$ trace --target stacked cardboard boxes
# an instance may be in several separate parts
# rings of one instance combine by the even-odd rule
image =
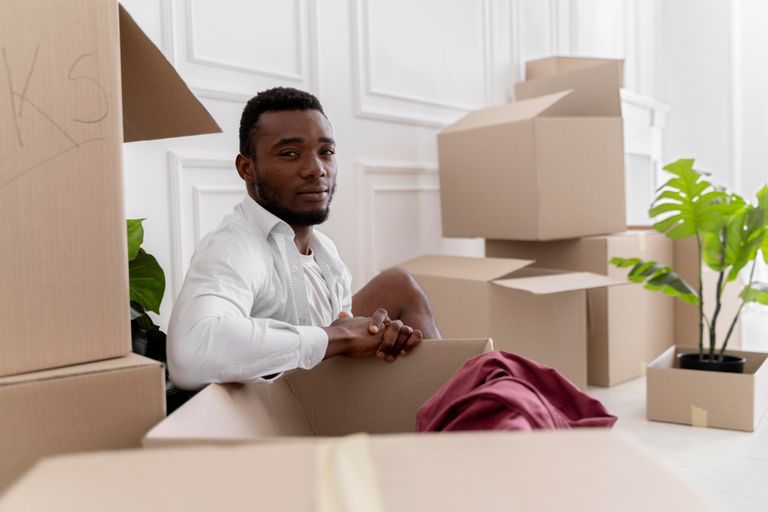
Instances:
[[[0,230],[0,407],[0,491],[41,456],[75,451],[139,446],[142,435],[165,415],[163,365],[131,353],[125,217],[123,209],[122,142],[220,131],[217,125],[159,52],[115,0],[33,0],[0,5],[0,46],[2,50],[0,89],[0,218],[4,219]]]
[[[535,285],[525,303],[499,300],[501,283],[510,284],[499,272],[489,277],[493,290],[484,303],[475,298],[470,305],[467,292],[447,291],[434,275],[443,267],[434,263],[406,262],[405,267],[414,272],[434,303],[439,323],[446,337],[460,331],[466,337],[470,325],[484,325],[473,320],[462,323],[468,311],[491,310],[491,324],[504,317],[506,324],[474,335],[492,335],[498,348],[518,352],[555,367],[579,385],[613,385],[642,374],[647,363],[673,343],[673,308],[671,299],[654,295],[624,281],[627,272],[612,268],[608,262],[613,256],[642,257],[673,264],[672,245],[663,237],[650,231],[627,231],[625,213],[623,130],[620,97],[622,62],[617,60],[555,57],[527,63],[527,81],[516,85],[517,102],[473,112],[442,131],[438,137],[443,235],[486,238],[486,263],[501,258],[528,262],[525,272],[544,272],[553,284],[545,301]],[[565,295],[581,297],[582,305],[564,306]],[[573,275],[590,275],[589,286],[567,278]],[[518,276],[528,283],[542,276]],[[461,277],[464,284],[474,277]]]

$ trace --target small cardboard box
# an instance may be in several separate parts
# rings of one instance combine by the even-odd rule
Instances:
[[[536,268],[531,260],[499,258],[477,258],[450,256],[422,256],[397,265],[412,274],[428,295],[437,324],[444,337],[488,336],[494,339],[494,345],[497,349],[521,354],[556,369],[582,389],[587,386],[587,311],[586,290],[627,283],[621,280],[586,272],[573,272]]]
[[[698,345],[699,337],[699,307],[675,300],[675,343],[679,345]],[[745,284],[740,277],[726,285],[725,291],[721,298],[721,307],[716,327],[717,346],[721,346],[732,321],[739,309],[741,301],[739,294]],[[674,245],[674,269],[695,289],[698,278],[697,271],[697,246],[695,238],[691,237],[683,240],[675,240]],[[705,311],[711,319],[715,306],[714,302],[719,274],[702,263],[702,283]],[[728,347],[738,349],[741,345],[741,322],[738,320],[729,340]],[[705,322],[704,327],[704,342],[708,344],[709,336],[709,328]]]
[[[6,512],[47,512],[53,510],[75,510],[79,512],[110,512],[168,509],[190,512],[218,510],[355,511],[472,511],[497,512],[515,510],[596,512],[601,511],[645,512],[652,509],[714,511],[714,504],[634,441],[612,430],[583,429],[571,431],[521,432],[490,432],[364,436],[330,439],[305,439],[282,443],[192,447],[90,454],[52,458],[39,464],[0,500],[0,509]]]
[[[0,376],[115,357],[130,353],[129,300],[125,218],[123,206],[122,142],[215,132],[221,130],[166,60],[123,9],[113,0],[27,0],[0,3],[0,45],[3,49],[0,67],[0,205],[0,326]]]
[[[588,106],[590,116],[616,116],[616,107],[621,103],[620,90],[623,84],[623,60],[575,57],[556,56],[527,62],[525,81],[515,85],[515,95],[517,100],[527,99],[566,90],[573,90],[574,98],[579,104]]]
[[[0,492],[17,477],[43,456],[81,451],[139,447],[143,434],[165,416],[165,397],[164,370],[162,364],[132,353],[126,357],[50,370],[0,378],[0,454]]]
[[[328,359],[310,371],[298,370],[270,383],[210,385],[147,433],[143,446],[158,446],[216,441],[238,442],[300,436],[337,436],[359,432],[376,433],[414,432],[417,409],[428,399],[470,358],[494,349],[492,341],[487,339],[425,340],[407,356],[388,364],[376,358],[354,359],[339,357]]]
[[[611,386],[644,375],[647,364],[675,342],[674,323],[675,299],[657,292],[646,291],[641,284],[632,283],[626,286],[587,290],[588,316],[588,384],[599,386]],[[673,245],[671,240],[654,230],[634,229],[624,232],[562,241],[540,242],[525,242],[494,240],[486,240],[486,255],[490,257],[508,257],[536,260],[536,266],[598,273],[617,279],[626,279],[627,269],[619,269],[609,263],[612,257],[637,257],[669,265],[673,264]]]
[[[438,134],[439,171],[443,235],[451,237],[477,237],[513,240],[554,240],[621,231],[626,228],[625,210],[623,131],[617,83],[613,83],[616,90],[616,101],[610,103],[609,113],[598,109],[575,90],[568,90],[472,112]],[[599,83],[604,77],[597,75],[594,82]]]
[[[697,346],[676,346],[671,347],[649,365],[647,373],[647,419],[652,420],[698,426],[750,431],[755,431],[768,406],[768,353],[726,350],[726,354],[744,357],[746,361],[743,374],[680,369],[677,363],[677,353],[698,352]]]

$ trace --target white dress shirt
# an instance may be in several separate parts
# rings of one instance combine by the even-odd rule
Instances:
[[[167,344],[168,365],[171,378],[178,387],[197,390],[209,383],[252,381],[297,368],[310,369],[323,360],[328,344],[327,332],[312,323],[312,313],[302,260],[294,241],[295,234],[289,225],[246,196],[216,229],[202,239],[195,250],[180,294],[175,303],[169,325]],[[351,312],[351,274],[340,258],[333,241],[314,229],[310,247],[327,286],[333,320],[343,311]]]

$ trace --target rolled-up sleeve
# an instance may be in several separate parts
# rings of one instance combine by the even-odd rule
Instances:
[[[181,292],[174,306],[169,325],[168,338],[168,363],[171,379],[178,387],[186,389],[198,389],[210,383],[252,381],[297,368],[310,369],[324,359],[328,343],[327,333],[321,328],[313,326],[298,326],[270,318],[254,318],[249,315],[256,296],[267,278],[262,266],[256,265],[248,251],[236,246],[226,248],[216,247],[199,250],[193,259]]]

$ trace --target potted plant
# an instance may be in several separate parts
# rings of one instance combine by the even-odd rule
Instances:
[[[680,368],[732,372],[743,372],[744,357],[726,355],[725,350],[745,303],[755,302],[768,305],[768,284],[754,281],[758,253],[768,264],[768,186],[762,188],[757,194],[756,204],[750,204],[737,194],[729,193],[706,180],[702,173],[693,169],[694,159],[681,159],[663,168],[673,175],[660,189],[648,213],[655,221],[653,228],[674,240],[695,237],[697,244],[698,281],[691,285],[671,268],[653,261],[643,261],[637,258],[612,258],[611,263],[621,268],[632,267],[627,277],[634,282],[645,283],[645,288],[673,296],[698,308],[699,316],[699,334],[698,353],[677,354]],[[720,319],[721,301],[725,287],[736,280],[740,272],[749,265],[749,279],[740,294],[741,302],[737,312],[733,318]],[[702,291],[702,262],[719,274],[714,296],[704,298]],[[717,348],[716,324],[722,321],[730,322],[719,352]],[[705,348],[704,325],[708,327],[708,340]],[[704,304],[714,304],[709,315]]]
[[[160,307],[165,289],[165,274],[156,259],[141,248],[144,236],[143,223],[144,219],[127,219],[127,228],[131,325],[132,345],[132,352],[163,362],[166,366],[166,395],[167,413],[169,414],[189,399],[194,393],[178,389],[168,378],[166,350],[166,335],[153,321],[148,312],[159,314]]]

